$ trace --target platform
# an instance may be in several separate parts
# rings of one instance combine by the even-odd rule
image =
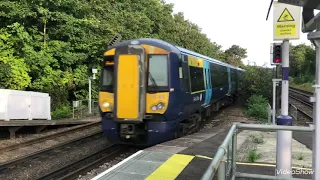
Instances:
[[[139,151],[116,165],[96,176],[91,180],[120,180],[124,179],[133,180],[143,179],[150,180],[154,179],[171,180],[175,179],[178,180],[200,180],[212,160],[219,146],[221,145],[229,130],[229,127],[223,129],[219,128],[204,132],[200,132],[167,142]],[[237,162],[237,172],[254,174],[275,175],[275,165],[270,164],[246,163]],[[303,178],[311,178],[310,174],[307,175],[303,174],[293,175],[294,177]],[[238,138],[237,143],[237,147],[240,147],[245,140]],[[248,178],[240,178],[243,179],[250,179]]]
[[[42,130],[48,126],[61,126],[74,125],[78,125],[95,122],[99,122],[101,118],[93,117],[92,118],[88,118],[80,120],[77,119],[73,120],[16,120],[4,121],[0,121],[0,129],[6,129],[8,130],[10,134],[10,138],[15,138],[15,133],[19,130],[24,127],[36,127],[36,133],[40,133]]]

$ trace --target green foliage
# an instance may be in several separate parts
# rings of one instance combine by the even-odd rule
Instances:
[[[294,158],[298,160],[303,160],[304,158],[303,154],[301,153],[299,153],[295,155]]]
[[[252,95],[247,101],[247,108],[246,113],[249,117],[250,116],[257,118],[259,120],[261,120],[266,121],[268,118],[268,103],[267,99],[260,95]]]
[[[124,40],[139,38],[157,38],[211,57],[224,60],[230,57],[236,58],[237,62],[246,56],[246,50],[238,46],[233,46],[225,53],[217,43],[211,41],[205,34],[201,33],[201,29],[195,24],[185,20],[183,13],[173,14],[173,5],[159,0],[150,0],[142,1],[136,0],[116,1],[112,0],[98,1],[74,0],[64,1],[40,0],[36,1],[2,0],[0,4],[0,86],[8,89],[31,90],[49,93],[52,99],[52,110],[58,110],[66,105],[72,100],[88,98],[88,70],[94,68],[101,69],[102,56],[107,47],[107,42],[117,33],[121,34]],[[92,97],[96,98],[98,94],[98,80],[92,82]],[[97,78],[99,79],[100,71]]]
[[[289,79],[289,83],[290,87],[297,88],[295,89],[300,89],[306,91],[308,91],[312,93],[314,92],[314,88],[312,86],[315,84],[313,83],[308,82],[306,83],[297,83],[296,79],[295,81],[296,78],[293,79],[291,76]]]
[[[315,60],[316,56],[315,49],[313,45],[309,46],[304,44],[300,44],[295,46],[291,45],[290,46],[290,57],[289,55],[290,61],[290,74],[291,76],[296,78],[297,82],[295,83],[299,84],[307,82],[312,82],[314,78],[315,70]]]
[[[258,150],[254,149],[253,150],[249,150],[248,155],[248,161],[251,162],[255,162],[259,159],[261,158],[261,154],[256,151]]]
[[[260,66],[254,65],[252,66],[247,66],[244,68],[246,71],[244,74],[244,79],[243,84],[244,82],[243,88],[244,86],[244,92],[247,97],[247,98],[254,94],[259,95],[270,100],[272,97],[272,86],[273,70],[264,66]]]
[[[243,67],[244,65],[242,61],[241,61],[242,59],[247,58],[247,54],[246,49],[239,47],[241,46],[236,45],[232,45],[230,48],[225,51],[225,56],[226,62],[235,66]]]
[[[263,140],[263,136],[261,133],[260,136],[250,135],[251,138],[253,143],[260,144],[262,144],[266,141]]]
[[[52,119],[55,120],[61,119],[64,118],[71,118],[72,116],[72,108],[69,106],[61,106],[51,113]]]

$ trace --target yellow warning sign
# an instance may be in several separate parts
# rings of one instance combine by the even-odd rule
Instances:
[[[282,40],[292,40],[299,39],[300,37],[300,32],[301,26],[300,28],[301,12],[301,7],[297,6],[290,5],[283,3],[274,3],[273,25],[273,38],[275,41]]]
[[[278,36],[295,36],[297,35],[296,22],[290,22],[292,23],[281,24],[277,24],[276,26],[276,30],[275,35]]]
[[[278,20],[278,22],[282,22],[295,21],[293,17],[290,12],[289,12],[287,8],[285,8],[280,16]]]

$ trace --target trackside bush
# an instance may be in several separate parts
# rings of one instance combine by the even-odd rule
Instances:
[[[266,121],[268,118],[268,100],[262,96],[260,95],[252,95],[247,101],[247,107],[246,114],[249,116],[257,118],[259,120]]]
[[[269,68],[265,66],[260,66],[255,65],[251,66],[246,66],[245,68],[246,72],[244,74],[243,84],[244,90],[245,99],[249,98],[250,96],[255,94],[257,95],[261,95],[269,100],[273,99],[272,98],[272,89],[273,85],[272,84],[273,73],[273,69]]]
[[[71,118],[72,116],[72,111],[71,107],[67,106],[63,106],[59,108],[58,107],[55,111],[54,110],[51,114],[53,120],[56,120],[64,118]]]

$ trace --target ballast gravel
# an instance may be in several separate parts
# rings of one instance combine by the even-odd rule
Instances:
[[[24,147],[18,149],[5,152],[1,153],[0,158],[0,163],[4,163],[5,162],[28,154],[33,153],[40,150],[51,147],[58,144],[72,140],[78,138],[83,137],[96,131],[101,130],[101,126],[102,125],[98,124],[97,125],[80,131],[80,130],[75,132],[69,133],[62,136],[56,137],[52,139],[43,141],[39,143],[34,144]]]
[[[17,180],[36,179],[48,172],[53,170],[56,168],[66,165],[70,163],[78,160],[92,153],[97,152],[101,150],[110,145],[106,140],[104,136],[99,136],[95,138],[81,142],[76,145],[63,149],[56,151],[52,154],[52,153],[46,156],[44,156],[34,159],[30,162],[26,162],[8,170],[4,170],[0,174],[0,179],[15,179]]]

